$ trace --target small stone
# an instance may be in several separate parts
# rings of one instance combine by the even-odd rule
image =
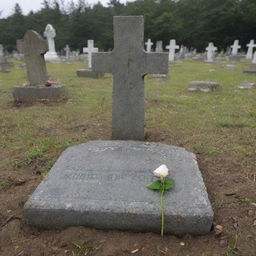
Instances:
[[[216,235],[220,235],[223,231],[223,227],[220,225],[216,225],[215,228],[215,233]]]
[[[254,87],[255,85],[255,83],[245,82],[246,83],[241,83],[238,87],[238,89],[250,89]]]
[[[192,91],[190,92],[196,91],[207,92],[211,92],[215,90],[220,87],[220,84],[216,82],[206,81],[193,81],[189,83],[188,87],[188,91]]]
[[[249,217],[254,215],[254,211],[250,209],[248,212],[248,215]]]
[[[181,247],[182,246],[185,246],[185,243],[184,242],[180,242]]]
[[[227,241],[225,239],[221,239],[219,242],[219,244],[221,247],[225,247],[227,245]]]

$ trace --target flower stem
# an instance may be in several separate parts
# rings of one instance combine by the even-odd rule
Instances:
[[[165,191],[164,186],[165,185],[163,181],[162,186],[163,186],[161,190],[160,200],[161,214],[161,234],[162,238],[164,234],[164,206],[163,202],[164,192]]]

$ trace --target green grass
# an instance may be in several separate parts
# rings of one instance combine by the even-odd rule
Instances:
[[[253,155],[253,150],[256,140],[255,130],[256,126],[256,90],[239,90],[235,87],[240,83],[246,81],[256,81],[256,75],[252,74],[248,75],[241,72],[246,64],[240,64],[240,71],[225,70],[221,64],[208,65],[203,63],[185,61],[180,65],[171,65],[169,71],[169,79],[165,81],[158,81],[148,76],[145,80],[145,118],[146,130],[149,134],[149,138],[154,133],[157,141],[164,134],[166,143],[170,144],[183,145],[191,151],[197,151],[208,156],[224,154],[239,158]],[[36,103],[30,106],[13,106],[11,92],[13,85],[26,83],[26,70],[17,68],[20,62],[15,61],[16,68],[11,69],[11,73],[0,75],[0,149],[3,153],[0,157],[0,167],[31,165],[36,162],[40,161],[44,172],[48,169],[57,157],[66,147],[91,140],[102,139],[111,139],[111,112],[112,76],[107,73],[103,79],[94,79],[78,78],[75,73],[76,69],[83,67],[85,63],[59,64],[48,64],[49,73],[52,79],[66,86],[69,96],[68,101],[53,103]],[[212,93],[206,94],[198,92],[191,93],[186,90],[187,84],[194,80],[209,80],[221,83],[221,89]]]

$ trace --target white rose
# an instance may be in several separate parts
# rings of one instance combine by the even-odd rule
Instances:
[[[168,174],[168,169],[166,165],[162,165],[160,166],[156,169],[153,171],[153,173],[156,177],[165,178]]]

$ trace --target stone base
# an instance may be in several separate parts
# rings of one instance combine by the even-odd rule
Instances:
[[[60,59],[56,52],[47,52],[44,56],[45,60],[51,62],[55,63],[59,63],[60,61]]]
[[[101,78],[104,76],[104,73],[95,72],[90,69],[80,69],[75,72],[77,72],[77,76],[80,77],[98,78],[96,79]]]
[[[256,73],[256,64],[252,64],[249,68],[249,69],[243,71],[243,73]]]
[[[55,100],[60,99],[65,97],[65,92],[63,86],[59,85],[54,85],[50,87],[42,86],[15,86],[13,90],[13,96],[15,101],[22,102],[31,102],[39,100]]]
[[[256,84],[255,83],[245,82],[243,83],[241,83],[238,87],[238,89],[251,89],[256,87]]]
[[[211,92],[215,90],[220,87],[219,83],[208,81],[193,81],[189,83],[188,87],[188,91],[197,91],[208,92],[206,93]]]
[[[230,57],[229,55],[229,61],[238,61],[238,62],[243,58],[245,57],[241,55],[234,55],[236,56],[231,55]]]
[[[70,226],[80,226],[80,225],[102,229],[114,229],[144,232],[160,232],[161,226],[160,196],[159,192],[150,190],[145,187],[157,179],[151,172],[162,164],[166,164],[170,171],[170,177],[175,180],[174,188],[166,192],[164,199],[165,211],[165,233],[179,235],[189,234],[198,235],[205,234],[210,231],[213,220],[213,213],[202,177],[194,154],[189,152],[182,148],[156,143],[146,143],[135,141],[92,141],[87,143],[71,147],[64,151],[50,171],[46,178],[40,184],[24,206],[24,218],[26,223],[33,226],[44,228],[64,228]]]

